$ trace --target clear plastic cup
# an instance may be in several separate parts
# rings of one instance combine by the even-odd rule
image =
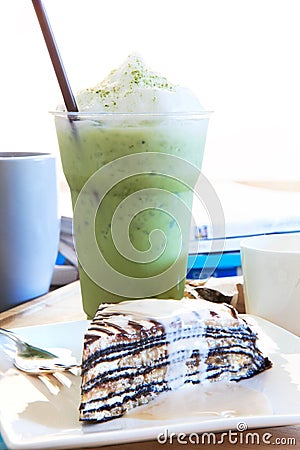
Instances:
[[[63,169],[71,191],[74,215],[74,230],[84,311],[88,317],[93,317],[100,303],[117,302],[130,299],[151,297],[181,299],[184,291],[190,232],[193,191],[200,173],[205,145],[209,116],[207,112],[193,113],[147,114],[123,113],[68,113],[54,112],[55,122]]]

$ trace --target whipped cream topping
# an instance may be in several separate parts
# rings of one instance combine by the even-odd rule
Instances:
[[[136,54],[130,54],[119,68],[112,70],[108,76],[101,82],[94,87],[85,89],[79,92],[76,96],[76,101],[81,112],[107,112],[130,113],[156,113],[179,112],[198,112],[203,111],[203,108],[194,94],[187,88],[172,84],[164,77],[148,68],[144,63],[142,57]]]

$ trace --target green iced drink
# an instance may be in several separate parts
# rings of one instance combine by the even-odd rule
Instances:
[[[203,111],[196,113],[164,113],[154,112],[146,113],[93,112],[86,111],[75,114],[56,113],[55,120],[64,172],[71,190],[74,213],[74,231],[79,264],[80,281],[84,309],[88,317],[93,317],[100,303],[120,301],[135,298],[157,297],[179,299],[183,297],[190,233],[193,189],[197,180],[202,162],[208,121],[208,117]]]

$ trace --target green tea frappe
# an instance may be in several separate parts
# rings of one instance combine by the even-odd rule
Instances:
[[[88,317],[93,317],[99,304],[137,298],[155,297],[179,299],[183,297],[189,243],[193,192],[201,167],[208,123],[208,117],[197,100],[187,89],[172,85],[163,77],[147,69],[139,56],[131,55],[125,63],[94,88],[83,91],[76,97],[80,112],[69,114],[57,111],[54,115],[64,173],[70,187],[74,212],[74,231],[79,264],[80,281],[84,309]]]

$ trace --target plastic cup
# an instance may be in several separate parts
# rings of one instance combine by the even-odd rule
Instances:
[[[190,233],[193,192],[201,168],[209,118],[208,113],[136,114],[132,113],[56,113],[54,115],[63,169],[71,191],[74,215],[74,230],[83,303],[83,307],[88,317],[93,317],[100,303],[121,301],[130,299],[151,297],[181,299],[184,291]]]

